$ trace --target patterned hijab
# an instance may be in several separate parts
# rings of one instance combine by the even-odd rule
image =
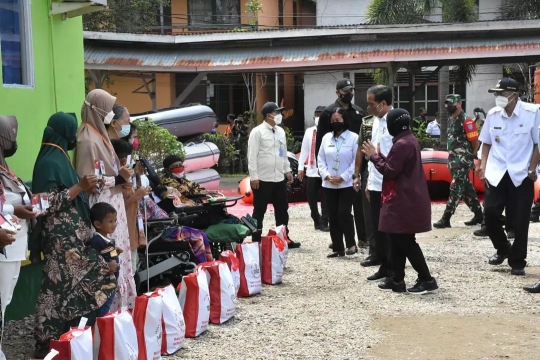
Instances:
[[[0,168],[0,181],[4,187],[14,193],[24,194],[27,192],[20,188],[14,176],[6,162],[4,154],[6,150],[11,149],[16,141],[18,129],[18,123],[15,116],[0,116],[0,165],[4,168]]]

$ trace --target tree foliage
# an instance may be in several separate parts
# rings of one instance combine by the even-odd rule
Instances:
[[[500,8],[501,15],[498,20],[525,20],[540,19],[540,0],[504,0]]]
[[[135,33],[149,31],[159,26],[159,21],[160,7],[169,5],[171,0],[108,0],[108,9],[103,11],[95,12],[83,16],[83,24],[84,30],[92,31]]]
[[[398,24],[406,24],[425,23],[428,21],[424,19],[425,15],[431,13],[437,2],[436,0],[373,0],[373,2],[368,5],[367,18],[368,16],[368,23],[377,25]]]

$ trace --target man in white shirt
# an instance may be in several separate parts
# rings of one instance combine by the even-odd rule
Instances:
[[[429,122],[426,129],[426,133],[432,137],[440,137],[440,130],[439,113],[437,112],[435,116],[435,120]]]
[[[323,194],[321,194],[321,207],[322,217],[318,210],[317,201],[322,185],[322,180],[319,174],[318,169],[316,155],[316,135],[319,116],[325,108],[324,106],[318,106],[315,111],[314,118],[315,126],[308,128],[305,132],[302,144],[298,168],[298,178],[301,182],[305,178],[307,200],[311,211],[311,216],[314,222],[314,229],[329,232],[328,220],[328,216],[325,199]]]
[[[276,226],[283,225],[288,225],[289,218],[288,213],[287,182],[292,183],[293,178],[287,154],[286,132],[279,126],[282,121],[282,108],[275,103],[267,102],[261,110],[264,121],[251,131],[248,142],[248,167],[254,199],[253,218],[257,220],[257,230],[252,237],[252,241],[260,241],[263,225],[263,220],[268,204],[272,203],[274,207]],[[301,243],[291,242],[289,248],[299,247]]]
[[[368,176],[366,194],[370,202],[371,208],[371,215],[375,237],[377,258],[381,265],[378,271],[366,279],[369,281],[377,281],[386,279],[392,279],[393,274],[391,266],[389,250],[387,244],[386,234],[378,230],[380,213],[383,175],[378,172],[373,164],[369,161],[368,166]],[[392,89],[386,86],[380,85],[376,85],[367,90],[368,113],[376,117],[373,123],[371,141],[382,155],[386,156],[393,145],[392,141],[393,137],[389,133],[387,128],[386,117],[387,113],[392,110],[393,98]],[[363,157],[363,153],[357,154],[357,157]],[[361,173],[356,175],[361,178]]]
[[[512,275],[524,275],[526,263],[529,221],[534,192],[534,183],[537,178],[536,167],[540,157],[538,146],[539,137],[540,115],[537,106],[523,102],[519,98],[520,83],[509,78],[504,78],[489,92],[496,94],[496,107],[489,111],[480,135],[479,140],[483,143],[481,165],[477,172],[480,179],[484,180],[489,190],[484,202],[488,235],[498,252],[489,259],[489,265],[501,265],[507,257]],[[500,222],[500,217],[506,206],[512,210],[515,228],[515,238],[513,245],[509,242]]]

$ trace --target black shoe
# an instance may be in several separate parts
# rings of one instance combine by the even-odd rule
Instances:
[[[288,244],[288,249],[294,249],[299,248],[301,247],[301,243],[300,242],[296,242],[292,241]]]
[[[396,283],[391,277],[387,278],[383,281],[378,284],[378,288],[383,291],[391,291],[399,293],[405,293],[406,291],[406,286],[404,282],[405,281],[403,281]]]
[[[491,258],[490,256],[488,263],[491,265],[501,265],[508,256],[509,255],[504,255],[494,254]]]
[[[530,293],[540,293],[540,282],[539,280],[536,284],[529,286],[527,286],[523,287],[524,290]]]
[[[531,214],[530,217],[530,222],[540,222],[540,215],[538,214]]]
[[[373,256],[369,255],[365,260],[360,263],[361,266],[366,267],[377,266],[381,265],[382,262],[377,259]]]
[[[380,281],[385,279],[386,278],[386,274],[382,273],[378,271],[376,273],[366,278],[367,281],[374,282]]]
[[[474,231],[473,234],[474,236],[481,237],[487,237],[488,235],[487,231],[487,227],[483,226],[479,229]]]
[[[368,243],[367,242],[363,240],[359,240],[358,243],[358,247],[360,248],[364,248],[368,247]]]
[[[443,217],[438,221],[433,224],[433,227],[438,228],[436,229],[451,228],[450,219],[450,217],[445,215],[443,215]]]
[[[511,275],[519,276],[523,276],[525,275],[525,271],[524,268],[512,268],[511,271]]]
[[[346,251],[346,255],[353,255],[357,253],[358,253],[358,248],[357,246],[353,246],[352,249],[347,249]]]
[[[344,257],[345,256],[345,252],[344,251],[342,252],[335,252],[328,255],[327,254],[327,258],[328,258]]]
[[[333,243],[330,243],[329,245],[329,249],[333,249]]]
[[[426,281],[422,281],[418,279],[413,287],[408,289],[407,290],[408,293],[416,295],[420,295],[432,293],[436,292],[439,288],[435,278],[430,279],[432,280]]]
[[[314,229],[317,230],[321,230],[322,225],[319,223],[314,223]]]
[[[515,234],[514,230],[508,230],[507,233],[507,238],[510,239],[515,239]]]
[[[476,210],[474,217],[470,220],[465,222],[464,224],[467,226],[473,226],[478,224],[482,224],[483,220],[483,214],[481,210],[477,211]]]
[[[323,221],[322,220],[321,225],[320,231],[327,232],[331,231],[330,230],[328,222]]]

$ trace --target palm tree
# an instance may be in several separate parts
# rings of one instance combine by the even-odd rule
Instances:
[[[461,23],[472,22],[478,20],[478,15],[475,8],[475,0],[373,0],[368,7],[367,16],[371,24],[383,25],[386,24],[405,24],[429,22],[424,18],[431,14],[438,5],[442,7],[442,18],[443,22],[454,23]],[[444,106],[444,98],[448,95],[449,87],[449,67],[443,67],[439,72],[439,111],[441,123],[441,145],[446,146],[447,136],[447,115]],[[469,82],[474,74],[475,67],[471,65],[457,67],[456,73],[465,77],[458,77],[457,81],[464,84]],[[375,73],[378,81],[387,78],[388,74],[383,70]]]
[[[540,19],[540,1],[536,0],[504,0],[500,8],[501,16],[498,18],[501,20],[516,20],[520,19],[525,20]]]

